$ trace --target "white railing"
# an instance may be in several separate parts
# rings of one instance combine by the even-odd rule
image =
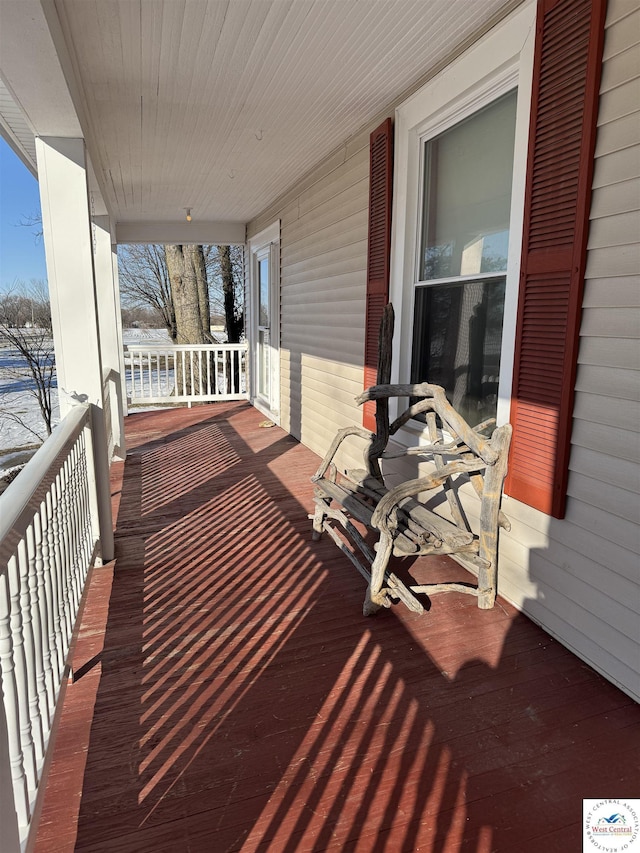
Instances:
[[[0,793],[1,809],[0,851],[25,849],[52,727],[58,706],[61,688],[68,676],[68,654],[89,568],[95,559],[97,536],[89,406],[78,405],[68,414],[0,498],[0,685],[3,691],[0,706]]]
[[[154,403],[203,402],[207,401],[243,399],[247,398],[247,343],[235,344],[187,345],[150,345],[138,344],[125,346],[125,364],[127,384],[127,395],[131,404]]]

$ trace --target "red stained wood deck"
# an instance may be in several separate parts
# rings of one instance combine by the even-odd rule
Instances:
[[[307,515],[313,506],[310,479],[319,459],[278,428],[262,428],[263,417],[248,405],[235,403],[137,414],[127,419],[128,457],[112,473],[117,548],[115,563],[94,569],[74,655],[75,682],[67,687],[37,838],[37,852],[96,851],[191,853],[340,851],[563,852],[581,850],[582,797],[638,797],[640,710],[632,701],[502,600],[492,611],[478,611],[473,598],[457,594],[435,596],[429,613],[416,617],[400,605],[370,620],[360,616],[365,583],[328,538],[312,543]],[[444,560],[424,558],[411,567],[412,574],[436,579],[461,568]]]

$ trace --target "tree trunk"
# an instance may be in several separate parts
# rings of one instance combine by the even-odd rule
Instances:
[[[184,247],[184,249],[190,259],[196,280],[196,285],[198,297],[200,319],[203,335],[206,342],[211,343],[212,339],[210,329],[210,310],[209,287],[206,266],[203,249],[202,245],[189,245]]]
[[[225,321],[227,333],[227,342],[232,343],[238,343],[243,329],[243,317],[236,305],[233,268],[232,263],[230,246],[218,246],[224,304]]]
[[[176,343],[180,345],[185,344],[204,344],[209,342],[208,292],[205,300],[200,291],[202,276],[206,279],[204,268],[204,260],[201,246],[169,244],[164,247],[176,320]],[[178,393],[196,394],[203,391],[196,358],[192,363],[188,353],[182,353],[176,364],[176,381]],[[201,316],[206,311],[206,317]]]
[[[228,343],[238,343],[243,329],[243,315],[237,311],[235,292],[235,286],[230,246],[217,246],[219,255],[224,305],[225,321]],[[238,389],[240,385],[239,355],[235,359],[232,353],[227,353],[227,392],[232,391],[232,376],[233,378],[233,388]]]

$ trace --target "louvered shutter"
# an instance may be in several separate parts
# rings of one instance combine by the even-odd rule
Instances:
[[[392,120],[388,118],[370,136],[370,185],[365,333],[364,376],[364,388],[376,384],[377,375],[378,341],[379,328],[383,310],[388,301],[389,288],[392,190],[393,142]],[[363,423],[366,428],[375,431],[375,403],[364,403]]]
[[[505,491],[513,497],[557,518],[564,518],[580,318],[583,289],[605,9],[606,0],[539,0],[525,207],[524,231],[511,414],[514,434]]]

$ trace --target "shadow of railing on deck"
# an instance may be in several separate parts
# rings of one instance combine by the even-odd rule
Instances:
[[[490,851],[573,826],[562,842],[579,838],[579,802],[570,815],[565,808],[588,771],[604,786],[612,771],[596,770],[579,734],[592,735],[584,709],[577,708],[571,731],[554,724],[555,709],[578,694],[593,674],[524,618],[498,610],[489,614],[454,596],[442,601],[439,619],[386,613],[371,621],[359,617],[363,588],[347,562],[330,542],[311,543],[307,511],[295,494],[311,494],[309,452],[278,430],[260,430],[245,408],[222,408],[217,415],[194,412],[191,426],[131,448],[126,465],[116,534],[117,561],[81,805],[76,849],[105,849],[117,839],[119,851],[305,851],[366,849],[370,851]],[[615,706],[613,687],[603,701]]]

